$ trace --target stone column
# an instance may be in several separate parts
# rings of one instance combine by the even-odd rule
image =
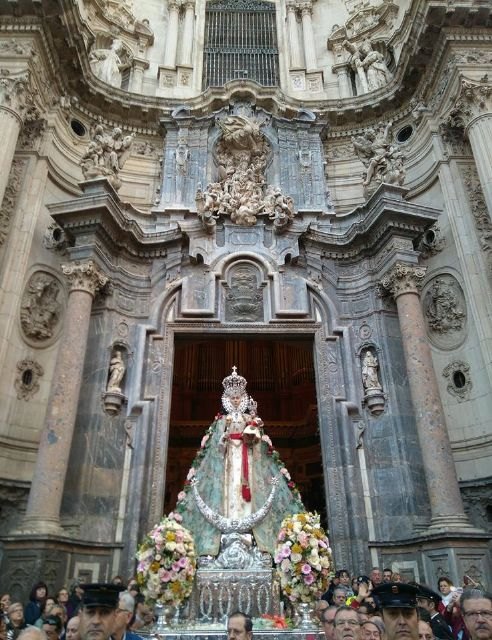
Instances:
[[[419,293],[425,274],[425,268],[396,263],[382,280],[381,285],[395,298],[397,307],[411,397],[414,409],[420,446],[422,454],[431,510],[431,529],[463,529],[470,528],[463,506],[437,382],[425,328]]]
[[[40,534],[63,534],[60,525],[60,509],[71,447],[83,370],[92,303],[96,291],[105,285],[108,279],[91,260],[84,263],[77,263],[62,265],[63,272],[70,284],[70,291],[64,325],[64,332],[59,347],[44,428],[42,432],[26,513],[22,529],[26,532],[32,532]]]
[[[142,93],[143,82],[144,76],[144,72],[149,66],[148,60],[134,58],[133,63],[131,83],[131,91],[134,93]]]
[[[26,70],[12,76],[8,70],[0,69],[0,129],[2,136],[2,152],[0,160],[0,206],[3,201],[18,138],[24,119],[35,119],[39,118],[39,113],[33,102],[33,94],[29,86],[29,74]]]
[[[303,39],[304,47],[305,65],[307,71],[312,71],[317,69],[317,65],[314,44],[314,36],[312,24],[312,5],[309,1],[301,5],[301,10],[303,30]]]
[[[492,216],[492,85],[488,82],[474,82],[461,78],[460,93],[450,116],[450,123],[454,126],[463,126],[469,139],[490,217]]]
[[[178,39],[179,6],[177,0],[170,0],[168,3],[169,19],[166,37],[166,43],[164,57],[164,66],[168,68],[175,68],[176,66],[177,45]]]
[[[346,63],[342,63],[333,66],[333,70],[337,75],[340,98],[344,98],[351,97],[353,93],[352,90],[349,73],[349,67]]]
[[[302,60],[296,16],[296,4],[295,0],[290,0],[287,4],[287,18],[288,32],[290,51],[290,59],[291,69],[297,69],[302,68]]]
[[[194,0],[186,0],[185,5],[184,25],[181,49],[181,64],[184,65],[191,66],[192,62],[192,52],[194,36],[195,3]]]

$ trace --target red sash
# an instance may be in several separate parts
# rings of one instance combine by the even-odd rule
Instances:
[[[233,434],[229,434],[229,438],[233,440],[242,440],[242,457],[241,480],[241,489],[242,497],[245,502],[251,502],[251,491],[249,483],[249,474],[248,451],[248,445],[244,442],[242,433],[237,433]]]

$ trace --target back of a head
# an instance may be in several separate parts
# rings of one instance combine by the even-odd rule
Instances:
[[[38,628],[34,626],[29,626],[22,631],[17,638],[17,640],[48,640],[46,634],[43,630]]]

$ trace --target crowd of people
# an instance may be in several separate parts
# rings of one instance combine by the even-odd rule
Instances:
[[[361,631],[360,640],[387,640],[387,633],[382,615],[382,602],[377,592],[385,585],[393,585],[394,590],[404,586],[415,589],[418,619],[418,634],[420,640],[472,640],[461,607],[463,594],[473,591],[482,593],[482,586],[468,576],[464,576],[463,585],[457,586],[446,576],[439,577],[435,591],[426,585],[413,582],[406,582],[401,575],[388,568],[382,569],[374,567],[368,575],[351,576],[348,570],[340,570],[336,572],[327,591],[316,604],[315,610],[328,640],[337,640],[333,623],[339,609],[354,610],[360,623]],[[490,606],[490,623],[492,623],[492,600]],[[340,640],[358,640],[351,637]]]
[[[325,640],[492,640],[492,595],[482,590],[481,586],[466,576],[463,585],[456,587],[448,577],[440,577],[434,590],[425,585],[405,581],[391,570],[374,567],[368,574],[352,577],[347,569],[336,571],[328,589],[314,606],[313,615],[319,626],[319,639],[325,636]],[[12,601],[9,594],[5,593],[0,597],[0,640],[142,640],[139,631],[148,631],[153,622],[153,611],[147,606],[136,582],[132,578],[126,585],[118,575],[110,584],[74,584],[70,590],[62,586],[52,597],[45,582],[37,582],[33,586],[27,603]],[[252,640],[252,624],[249,616],[237,611],[229,617],[227,633],[229,640]]]
[[[5,593],[0,596],[0,640],[81,640],[80,631],[80,612],[84,605],[85,585],[78,581],[74,582],[71,588],[63,587],[51,595],[45,582],[39,581],[33,585],[27,603],[12,600],[10,594]],[[151,625],[153,621],[153,612],[145,602],[136,581],[131,580],[125,585],[121,577],[115,576],[111,584],[118,589],[119,602],[111,635],[113,640],[139,640],[138,630]],[[42,631],[41,635],[35,632]]]

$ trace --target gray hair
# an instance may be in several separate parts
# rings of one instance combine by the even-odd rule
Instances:
[[[467,600],[486,599],[492,604],[492,593],[480,589],[476,589],[465,589],[461,595],[459,603],[461,610],[463,610],[464,605]]]
[[[127,612],[133,613],[135,609],[135,600],[133,596],[128,591],[120,592],[119,599],[119,603]]]
[[[17,640],[48,640],[45,631],[34,626],[29,626],[20,632]]]

